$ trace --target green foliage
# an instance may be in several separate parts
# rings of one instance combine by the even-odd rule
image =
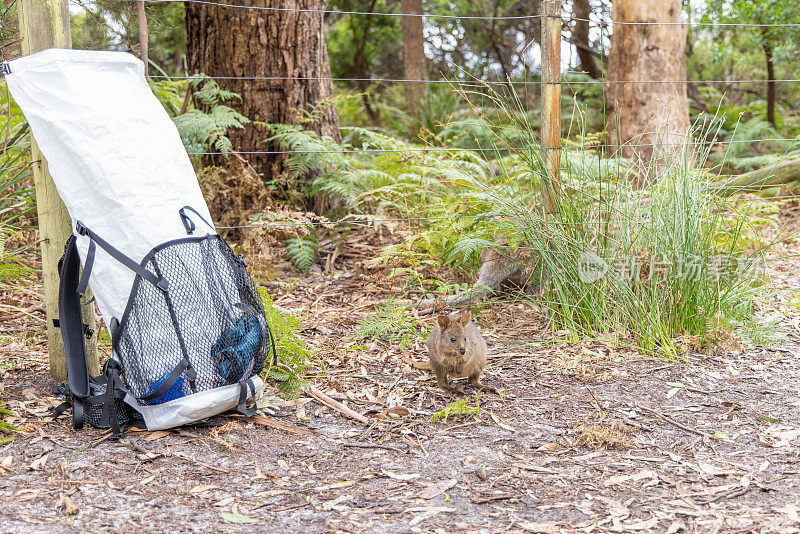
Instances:
[[[304,275],[308,275],[311,267],[317,258],[318,240],[316,234],[312,234],[307,236],[299,235],[286,240],[286,254],[292,262]]]
[[[279,389],[288,395],[295,396],[301,389],[304,384],[303,376],[308,368],[314,355],[312,350],[302,339],[298,332],[303,328],[298,319],[279,307],[275,305],[265,288],[258,288],[264,308],[266,317],[275,338],[280,365],[268,367],[262,374],[265,379],[271,379],[280,383]]]
[[[139,38],[136,2],[120,2],[116,0],[77,0],[73,3],[77,9],[71,11],[71,27],[72,45],[75,49],[132,51],[138,55],[138,44]],[[148,54],[151,62],[160,66],[170,74],[177,74],[183,70],[186,50],[186,40],[185,11],[181,2],[148,2],[145,6],[148,22]]]
[[[194,96],[206,111],[199,109],[189,109],[185,113],[172,116],[184,144],[189,152],[204,152],[217,151],[227,155],[234,149],[227,135],[228,131],[232,128],[242,129],[250,120],[223,102],[242,99],[238,94],[221,89],[217,82],[203,74],[198,74],[188,81],[195,90]],[[161,88],[161,93],[169,104],[175,104],[174,93],[165,88]],[[170,82],[156,82],[155,85],[166,85]]]
[[[9,250],[7,245],[9,237],[16,235],[18,231],[26,225],[27,218],[35,209],[33,189],[30,185],[32,178],[30,166],[29,137],[26,130],[27,126],[17,106],[12,102],[4,101],[0,105],[9,111],[4,123],[0,130],[0,139],[5,139],[0,156],[0,288],[6,287],[7,283],[30,277],[33,270],[15,261],[15,257],[19,250]],[[0,93],[5,101],[5,93],[0,86]]]
[[[474,406],[469,405],[467,398],[461,398],[453,402],[432,416],[431,423],[441,420],[447,422],[450,417],[454,417],[457,418],[465,416],[473,416],[477,419],[479,417],[480,409],[479,396],[476,394],[476,402]]]
[[[492,161],[467,150],[430,151],[390,136],[359,128],[349,128],[343,147],[333,146],[313,133],[289,126],[273,130],[284,147],[303,150],[322,145],[327,153],[295,154],[290,159],[299,168],[316,172],[315,188],[343,197],[358,218],[420,218],[401,243],[385,248],[381,260],[394,267],[392,273],[431,293],[439,289],[425,273],[433,260],[455,267],[473,268],[482,249],[502,244],[527,262],[532,273],[544,273],[544,301],[553,316],[555,327],[566,330],[575,338],[604,333],[627,339],[643,348],[675,355],[674,340],[682,335],[698,339],[699,344],[713,345],[722,329],[744,335],[762,327],[755,317],[763,291],[758,282],[735,270],[716,276],[709,265],[732,258],[749,264],[762,256],[765,246],[756,239],[755,219],[709,192],[714,177],[687,166],[688,159],[704,160],[708,154],[678,156],[669,163],[661,181],[650,189],[634,189],[631,164],[623,159],[603,159],[591,150],[563,152],[557,214],[547,217],[531,207],[541,204],[541,188],[550,186],[537,149],[507,150],[498,148]],[[507,114],[505,121],[496,121],[482,113],[477,116],[488,136],[495,136],[497,146],[536,147],[538,131],[524,105],[497,92],[491,98],[492,107]],[[380,311],[361,323],[358,335],[390,335],[402,318]],[[694,261],[704,266],[695,277],[684,276],[681,270]],[[584,267],[601,269],[603,277],[587,282]],[[635,277],[623,277],[626,261],[634,262]],[[590,141],[591,137],[580,127],[576,139]]]
[[[390,300],[383,305],[376,308],[373,313],[361,319],[356,326],[356,337],[360,339],[371,338],[378,338],[393,344],[397,343],[399,348],[409,347],[418,334],[418,324],[408,313],[407,309],[396,305],[394,301]]]
[[[3,407],[1,402],[0,404],[0,447],[4,446],[10,443],[14,440],[13,434],[16,430],[16,427],[3,420],[7,416],[16,416],[15,413]]]
[[[675,355],[674,339],[681,336],[695,337],[701,346],[717,342],[720,325],[728,321],[760,328],[755,315],[764,292],[751,268],[761,260],[765,247],[751,251],[742,237],[747,217],[738,212],[732,220],[726,219],[732,209],[727,200],[710,193],[715,177],[692,169],[688,161],[703,161],[708,153],[675,155],[667,164],[658,182],[648,189],[634,189],[628,180],[603,179],[592,164],[586,165],[574,157],[563,159],[561,191],[554,194],[555,210],[546,216],[519,200],[520,194],[501,194],[476,177],[473,185],[489,193],[497,214],[522,238],[535,272],[544,272],[544,298],[556,326],[571,333],[575,338],[603,334],[628,339],[643,348]],[[530,180],[551,191],[550,177],[537,150],[521,154]],[[527,127],[524,117],[517,119],[517,101],[505,106],[514,123],[533,140],[536,134]],[[655,169],[644,170],[655,176]]]

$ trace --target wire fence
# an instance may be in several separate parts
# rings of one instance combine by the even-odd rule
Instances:
[[[626,84],[696,84],[701,85],[723,84],[800,83],[800,78],[756,79],[741,78],[698,80],[684,79],[680,80],[668,79],[652,80],[630,79],[563,80],[552,82],[524,79],[428,79],[423,80],[398,77],[270,76],[239,76],[211,75],[214,80],[255,81],[324,81],[350,83],[391,84],[400,83],[423,84],[448,84],[462,88],[476,88],[496,86],[538,86],[555,83],[565,87],[598,85],[607,86]],[[368,16],[411,17],[429,20],[508,21],[520,22],[537,21],[547,15],[538,14],[501,15],[389,12],[348,10],[314,9],[274,6],[256,6],[239,3],[207,0],[141,0],[152,5],[179,2],[183,4],[190,3],[218,8],[265,12],[289,12],[315,14],[322,16]],[[580,151],[610,149],[616,145],[601,143],[550,147],[532,146],[460,147],[412,146],[399,149],[369,148],[343,148],[339,150],[272,150],[235,152],[241,155],[345,154],[392,153],[449,153],[467,151],[481,153],[501,153],[546,150]],[[562,23],[587,22],[600,28],[601,32],[616,26],[661,26],[743,28],[785,28],[800,27],[800,22],[783,22],[766,24],[754,21],[736,22],[708,21],[664,21],[642,22],[610,20],[608,11],[601,13],[597,19],[576,17],[563,11],[560,16]],[[222,226],[217,228],[225,229],[263,228],[289,226],[323,226],[345,224],[351,225],[393,222],[411,222],[487,218],[487,214],[439,217],[369,218],[319,222],[280,222],[235,226]],[[733,139],[696,140],[691,143],[697,146],[720,146],[769,142],[795,144],[800,140],[775,137],[765,137],[754,139]],[[147,77],[152,80],[190,80],[198,77],[189,75],[152,74]],[[188,151],[191,156],[222,156],[229,153],[219,151]],[[664,146],[671,143],[629,143],[623,145],[629,148]],[[769,197],[773,199],[796,199],[794,195]],[[0,169],[4,171],[26,166],[23,164]],[[138,0],[114,0],[120,4],[136,2]],[[733,201],[746,201],[751,199],[741,198]]]
[[[543,82],[539,80],[523,80],[509,79],[505,81],[494,80],[422,79],[386,78],[320,77],[294,76],[238,76],[208,75],[208,77],[217,80],[281,81],[291,80],[298,81],[366,82],[373,83],[409,83],[432,84],[448,84],[477,87],[501,85],[530,85],[541,86]],[[799,78],[783,78],[781,79],[740,79],[692,80],[688,79],[680,80],[578,80],[574,81],[564,80],[555,83],[566,86],[577,85],[649,84],[729,84],[752,83],[777,83],[800,82]],[[180,79],[195,80],[199,78],[195,75],[173,75],[158,74],[146,76],[152,79]]]
[[[357,219],[346,219],[330,221],[307,221],[273,222],[234,226],[216,226],[217,229],[261,229],[291,227],[322,227],[342,225],[374,225],[378,223],[395,222],[418,222],[440,220],[440,221],[471,220],[482,219],[486,220],[499,218],[495,215],[490,213],[480,213],[482,214],[426,217],[367,218]],[[781,195],[765,198],[747,198],[743,197],[726,199],[726,202],[752,202],[786,200],[795,200],[800,201],[800,195]],[[559,221],[554,225],[584,225],[584,222],[571,222]],[[628,223],[641,223],[652,222],[645,219],[624,219]]]
[[[219,2],[208,0],[140,0],[150,4],[160,4],[180,2],[247,10],[281,12],[313,13],[332,16],[340,15],[407,17],[429,19],[469,20],[497,21],[510,20],[523,21],[540,19],[545,16],[540,14],[514,15],[460,15],[433,13],[414,13],[392,12],[337,10],[297,8],[287,8],[272,6],[255,6],[243,4]],[[562,13],[560,18],[564,21],[580,21],[611,26],[616,25],[645,26],[679,26],[702,27],[800,27],[800,23],[782,23],[699,21],[651,21],[645,22],[629,21],[599,20],[575,17],[567,13]],[[124,3],[132,3],[139,0],[115,0]]]
[[[569,150],[581,152],[591,150],[616,149],[617,145],[613,144],[588,144],[584,145],[552,147],[534,146],[519,147],[515,146],[500,146],[488,148],[482,147],[423,147],[411,146],[403,149],[367,148],[343,148],[339,150],[310,150],[306,149],[292,150],[236,151],[235,153],[241,155],[280,155],[303,154],[337,154],[344,155],[348,154],[379,153],[435,153],[474,152],[503,154],[509,152],[516,152],[550,150]],[[755,138],[753,139],[740,139],[705,141],[692,141],[691,144],[697,146],[723,146],[731,144],[751,144],[763,142],[782,142],[800,148],[800,138]],[[652,147],[656,146],[679,147],[684,146],[678,143],[656,142],[652,143],[625,143],[624,147],[633,148]],[[211,151],[188,151],[188,155],[219,156],[229,155],[231,152]]]

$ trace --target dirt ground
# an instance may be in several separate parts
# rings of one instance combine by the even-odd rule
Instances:
[[[473,413],[431,419],[456,399],[438,389],[430,372],[416,367],[427,358],[421,336],[408,349],[354,337],[356,323],[395,290],[382,274],[363,267],[364,251],[351,243],[298,282],[281,273],[268,287],[277,304],[303,317],[304,337],[326,363],[326,372],[309,380],[320,390],[369,418],[368,425],[349,419],[305,395],[276,403],[273,413],[250,420],[228,415],[169,432],[130,432],[118,443],[99,430],[72,431],[67,415],[53,422],[47,415],[60,401],[51,396],[38,287],[4,296],[0,332],[0,400],[17,415],[15,440],[0,451],[0,532],[152,532],[157,531],[382,532],[800,532],[800,361],[800,318],[794,301],[797,278],[793,261],[777,259],[769,264],[777,291],[773,304],[786,339],[779,349],[757,349],[711,356],[691,353],[681,362],[657,359],[603,340],[565,343],[558,332],[546,332],[542,313],[529,301],[488,304],[476,312],[491,351],[485,381],[501,390],[501,395],[468,391],[464,396]]]

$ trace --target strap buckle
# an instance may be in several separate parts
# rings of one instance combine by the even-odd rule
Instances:
[[[88,234],[88,228],[80,221],[76,221],[76,231],[78,235],[85,236]]]

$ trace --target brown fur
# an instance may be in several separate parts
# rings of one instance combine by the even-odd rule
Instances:
[[[459,378],[467,378],[467,384],[492,391],[496,391],[491,386],[485,386],[480,381],[480,376],[486,364],[487,347],[478,329],[471,321],[471,313],[467,311],[462,313],[446,316],[439,316],[428,342],[429,361],[436,377],[438,385],[448,392],[459,392],[451,386],[448,377]]]

